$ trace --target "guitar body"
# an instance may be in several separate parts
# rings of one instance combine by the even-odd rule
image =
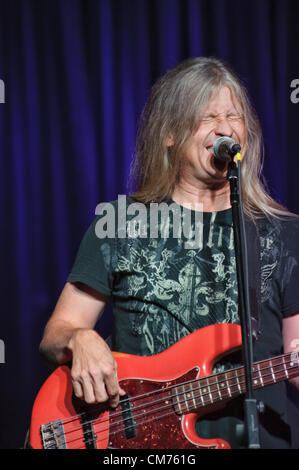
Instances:
[[[98,405],[88,406],[82,401],[74,397],[69,367],[65,365],[58,367],[44,383],[37,396],[33,407],[30,428],[30,444],[32,448],[84,448],[165,449],[222,448],[230,448],[230,444],[221,438],[203,439],[195,433],[195,422],[210,411],[209,406],[192,413],[181,404],[179,398],[180,394],[192,401],[193,397],[188,388],[188,383],[196,379],[212,375],[213,366],[222,356],[241,347],[241,330],[238,325],[228,324],[220,324],[206,327],[187,336],[163,352],[153,356],[140,356],[118,353],[113,353],[118,365],[118,376],[121,386],[126,392],[129,400],[125,400],[114,410]]]

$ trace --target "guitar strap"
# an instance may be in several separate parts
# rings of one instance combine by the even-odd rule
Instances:
[[[260,333],[261,296],[261,267],[260,244],[260,238],[257,223],[248,218],[245,218],[245,227],[247,246],[247,257],[248,275],[249,293],[249,297],[251,320],[251,324],[253,339],[257,340]]]

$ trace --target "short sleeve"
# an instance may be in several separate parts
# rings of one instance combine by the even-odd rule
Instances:
[[[68,282],[81,282],[106,295],[111,295],[112,291],[112,270],[111,266],[112,262],[112,252],[114,245],[112,240],[108,238],[99,238],[96,233],[96,226],[98,218],[96,218],[86,232],[82,240],[77,253],[73,267],[67,279]]]
[[[282,243],[281,263],[282,268],[281,279],[282,311],[283,317],[288,317],[299,311],[299,219],[295,218],[283,223],[283,228],[281,233]]]

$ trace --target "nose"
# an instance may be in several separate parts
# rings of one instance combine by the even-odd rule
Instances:
[[[216,121],[214,131],[216,135],[222,136],[226,136],[231,137],[233,133],[233,129],[227,117],[218,117]]]

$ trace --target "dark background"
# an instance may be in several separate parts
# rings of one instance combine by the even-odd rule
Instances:
[[[0,78],[5,82],[5,103],[0,105],[0,212],[1,311],[0,338],[5,342],[5,364],[0,364],[0,448],[22,448],[29,422],[33,400],[48,372],[39,356],[38,349],[44,326],[52,311],[72,265],[81,238],[94,217],[95,206],[100,202],[111,200],[127,191],[126,182],[134,148],[137,121],[152,83],[168,69],[187,57],[214,55],[229,61],[247,86],[262,124],[266,154],[264,172],[272,195],[291,210],[299,213],[298,182],[298,164],[299,105],[291,102],[291,81],[299,77],[298,51],[299,47],[299,0],[5,0],[0,2]],[[108,335],[113,324],[109,309],[99,327],[100,334]],[[291,391],[290,396],[296,405],[297,394]],[[299,404],[291,412],[294,417]]]

